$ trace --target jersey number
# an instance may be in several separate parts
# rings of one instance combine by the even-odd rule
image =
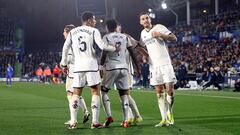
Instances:
[[[116,42],[116,46],[118,46],[118,48],[121,44],[121,42]],[[119,52],[118,51],[118,56],[120,56]]]
[[[85,41],[82,41],[82,37],[81,35],[78,39],[79,43],[79,47],[80,51],[84,52],[85,50],[86,52],[87,46],[87,45]]]

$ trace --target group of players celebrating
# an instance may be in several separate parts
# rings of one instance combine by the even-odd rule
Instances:
[[[138,123],[143,121],[136,104],[129,91],[132,87],[132,76],[133,68],[132,64],[135,64],[135,68],[136,74],[139,74],[138,63],[132,50],[137,49],[143,56],[147,58],[150,66],[150,84],[154,86],[156,90],[159,108],[161,113],[162,119],[155,127],[160,127],[174,124],[173,111],[174,93],[173,86],[176,79],[167,48],[164,41],[166,40],[173,41],[177,40],[175,35],[164,26],[159,24],[155,25],[152,25],[148,12],[143,12],[139,14],[140,23],[144,28],[141,33],[141,40],[139,41],[134,40],[130,35],[121,33],[121,26],[114,20],[110,20],[106,21],[107,34],[102,39],[99,30],[95,28],[96,22],[94,14],[87,11],[82,14],[82,26],[76,27],[72,25],[67,25],[64,29],[65,42],[63,47],[61,65],[65,73],[68,74],[66,85],[67,97],[69,102],[70,116],[70,120],[64,123],[69,125],[69,129],[75,129],[77,126],[77,115],[80,107],[83,109],[84,113],[83,123],[87,122],[90,116],[90,113],[87,108],[84,100],[82,96],[83,87],[88,86],[91,88],[92,98],[91,106],[92,112],[92,122],[91,127],[92,129],[97,128],[108,127],[113,121],[110,104],[110,99],[107,92],[115,85],[119,93],[123,114],[123,118],[122,127],[127,128],[132,123]],[[106,121],[101,125],[99,121],[100,103],[100,99],[102,99],[103,107],[106,114]],[[99,65],[94,44],[95,44],[102,50],[102,53]],[[102,76],[102,82],[101,79],[100,73]]]

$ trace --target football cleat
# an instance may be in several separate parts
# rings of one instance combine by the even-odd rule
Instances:
[[[98,123],[97,124],[93,124],[91,125],[91,129],[103,128],[102,127],[104,126],[102,124]]]
[[[128,128],[129,126],[129,125],[128,121],[123,121],[125,122],[121,122],[123,123],[121,124],[123,128]]]
[[[83,124],[84,124],[88,121],[91,114],[89,113],[91,112],[85,112],[83,119]]]
[[[167,115],[168,121],[170,125],[173,125],[174,124],[174,120],[173,113],[168,112]]]
[[[68,129],[76,129],[77,127],[77,122],[72,123],[74,124],[69,124]]]
[[[142,117],[137,117],[135,118],[129,118],[128,121],[130,125],[133,124],[131,125],[136,125],[137,123],[141,123],[143,121]]]
[[[113,122],[113,118],[110,116],[111,117],[107,117],[103,125],[103,127],[108,128],[106,127],[110,127],[108,126]]]
[[[160,127],[169,126],[169,124],[167,120],[163,120],[158,124],[154,126],[156,127]]]

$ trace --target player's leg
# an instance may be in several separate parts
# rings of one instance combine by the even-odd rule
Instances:
[[[129,126],[128,119],[129,102],[129,92],[128,75],[128,70],[122,69],[123,70],[119,70],[119,74],[117,78],[116,79],[115,84],[116,84],[118,91],[119,89],[119,94],[121,101],[122,108],[123,114],[123,121],[122,125],[125,129],[126,128]]]
[[[97,128],[103,127],[102,126],[99,122],[100,106],[100,85],[99,85],[101,80],[99,72],[87,72],[86,75],[88,85],[91,87],[92,99],[91,103],[92,113],[92,123],[91,127],[92,129]]]
[[[166,98],[167,112],[168,120],[169,124],[174,124],[173,112],[174,96],[174,82],[176,82],[176,79],[172,65],[165,65],[167,66],[162,66],[161,69],[163,73],[166,73],[163,76],[163,78],[167,92]]]
[[[74,89],[73,91],[73,89],[71,85],[72,85],[73,78],[71,78],[67,77],[66,82],[65,88],[66,86],[65,90],[66,88],[66,95],[68,100],[69,106],[69,111],[71,108],[71,101]],[[67,121],[63,124],[68,124],[66,125],[70,124],[70,120],[68,121]],[[70,116],[71,118],[71,115]]]
[[[103,79],[101,89],[101,95],[103,106],[104,111],[106,115],[106,119],[103,125],[105,127],[109,127],[109,126],[113,121],[111,110],[111,106],[110,106],[111,104],[110,99],[108,95],[108,92],[112,86],[116,77],[116,72],[114,71],[106,71],[103,77]]]
[[[77,122],[77,116],[80,105],[79,104],[80,100],[79,102],[79,97],[82,93],[82,91],[83,87],[75,87],[74,90],[71,101],[70,105],[71,104],[70,108],[71,116],[69,127],[69,129],[73,129],[76,128]]]
[[[168,126],[167,118],[166,107],[165,100],[164,89],[164,85],[156,85],[155,88],[157,95],[158,100],[158,104],[160,111],[162,119],[160,123],[154,126],[157,127]]]
[[[129,111],[130,109],[133,115],[133,121],[129,121],[130,125],[132,122],[134,124],[142,122],[143,120],[139,112],[137,105],[135,101],[129,93]],[[129,120],[132,120],[130,118],[129,116]]]
[[[130,106],[128,116],[129,116],[128,119],[129,117],[129,122],[130,124],[133,123],[135,124],[143,121],[143,120],[140,114],[137,106],[135,101],[130,94],[130,93],[129,91],[129,108]],[[133,76],[130,72],[128,75],[129,89],[130,92],[132,89],[133,85]]]
[[[83,119],[83,123],[86,123],[89,119],[90,115],[91,115],[87,108],[84,98],[81,96],[80,95],[79,100],[80,106],[84,113]]]
[[[165,84],[167,92],[166,100],[167,102],[167,113],[169,124],[174,124],[173,110],[174,98],[174,83],[172,82],[168,83]]]
[[[162,73],[160,69],[160,67],[156,67],[151,71],[150,76],[150,84],[154,86],[155,86],[155,90],[157,95],[158,103],[158,104],[160,111],[162,119],[160,123],[154,126],[157,127],[168,126],[167,120],[166,107],[165,103],[164,86],[163,77]]]
[[[70,104],[70,111],[71,117],[69,127],[69,129],[73,129],[76,128],[77,122],[77,116],[80,105],[80,103],[78,102],[80,102],[79,98],[82,94],[83,87],[85,86],[86,82],[85,78],[84,80],[85,73],[75,73],[74,76],[73,82],[72,86],[74,89]]]
[[[12,85],[12,76],[10,74],[9,79],[9,84],[11,88]]]

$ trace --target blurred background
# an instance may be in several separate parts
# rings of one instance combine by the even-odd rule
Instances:
[[[36,0],[32,1],[26,0],[0,0],[0,76],[4,79],[7,65],[9,63],[14,67],[14,77],[31,79],[36,76],[36,70],[40,67],[44,69],[48,66],[52,71],[59,62],[61,57],[61,51],[64,41],[63,34],[62,36],[64,26],[68,24],[81,25],[81,21],[80,17],[82,12],[87,10],[92,11],[96,14],[97,21],[97,27],[102,33],[102,37],[105,32],[105,19],[116,18],[122,25],[124,32],[129,34],[139,41],[139,39],[142,28],[139,23],[139,19],[138,14],[143,11],[149,11],[154,24],[159,23],[167,26],[178,38],[178,43],[168,43],[169,50],[179,83],[177,87],[189,87],[189,81],[196,81],[199,86],[204,81],[209,81],[209,75],[204,79],[204,75],[209,73],[211,67],[218,70],[224,76],[218,81],[225,87],[233,87],[239,81],[240,63],[240,52],[239,48],[240,34],[240,15],[239,0]],[[139,78],[135,83],[142,83],[143,78]],[[139,58],[141,62],[141,56]]]

